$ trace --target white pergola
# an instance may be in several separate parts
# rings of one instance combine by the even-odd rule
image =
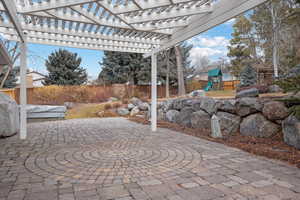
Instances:
[[[157,127],[156,109],[157,101],[157,54],[161,51],[169,48],[196,35],[225,22],[230,19],[267,1],[268,0],[1,0],[0,7],[0,31],[8,40],[19,41],[21,44],[21,54],[20,61],[21,69],[20,116],[21,120],[20,135],[21,139],[25,139],[27,134],[26,129],[26,71],[27,65],[26,61],[27,43],[32,43],[89,49],[141,53],[152,57],[152,88],[151,127],[152,131],[156,131]]]

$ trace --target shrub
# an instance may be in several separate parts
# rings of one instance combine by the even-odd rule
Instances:
[[[293,92],[294,94],[298,93],[297,95],[291,96],[287,98],[280,100],[283,101],[286,105],[288,107],[289,107],[291,114],[295,115],[299,120],[300,118],[300,98],[298,94],[300,93],[300,65],[297,66],[293,68],[292,68],[288,74],[280,80],[276,82],[285,92]]]
[[[247,87],[253,85],[257,83],[257,74],[255,70],[251,65],[247,65],[242,71],[240,75],[241,82],[240,87]]]
[[[108,110],[112,108],[112,105],[110,104],[105,104],[104,106],[104,110]]]
[[[33,89],[33,93],[29,96],[31,97],[30,102],[32,104],[40,104],[59,105],[63,105],[65,101],[66,102],[85,103],[98,103],[105,102],[110,96],[111,98],[111,92],[110,88],[101,87],[81,86],[45,86],[47,87],[35,88]]]

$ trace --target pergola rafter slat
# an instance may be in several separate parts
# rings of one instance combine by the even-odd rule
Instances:
[[[32,43],[98,50],[143,53],[147,56],[151,56],[152,60],[152,104],[151,109],[152,117],[151,122],[152,124],[151,129],[156,132],[157,124],[156,112],[157,90],[157,54],[161,51],[167,49],[232,18],[267,1],[268,0],[37,0],[1,0],[0,7],[0,33],[10,40],[21,41],[21,93],[20,97],[21,107],[21,138],[26,139],[26,54],[27,42]]]

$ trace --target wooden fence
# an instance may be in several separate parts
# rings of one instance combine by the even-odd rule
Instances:
[[[28,104],[39,104],[60,105],[66,102],[89,103],[97,103],[106,101],[110,97],[116,97],[120,99],[128,99],[135,96],[142,98],[151,98],[151,86],[137,86],[121,84],[113,84],[115,85],[101,86],[49,86],[37,88],[27,88],[27,100]],[[186,87],[188,92],[205,88],[207,81],[194,81],[188,83]],[[8,89],[0,90],[0,92],[3,92],[15,99],[19,104],[20,90],[21,89],[17,88],[15,89]],[[226,81],[223,86],[224,90],[235,90],[240,81]],[[158,98],[164,98],[166,93],[165,86],[158,86],[157,90],[158,94]],[[178,91],[176,87],[170,87],[170,96],[176,96]]]

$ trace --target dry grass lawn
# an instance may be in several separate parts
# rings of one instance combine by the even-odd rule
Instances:
[[[100,117],[98,114],[99,112],[103,112],[101,116],[102,117],[115,117],[119,116],[112,110],[114,109],[121,106],[121,103],[119,102],[112,102],[114,103],[110,103],[90,104],[83,104],[76,106],[73,108],[67,111],[67,113],[65,119],[69,119],[86,118],[93,118]]]

